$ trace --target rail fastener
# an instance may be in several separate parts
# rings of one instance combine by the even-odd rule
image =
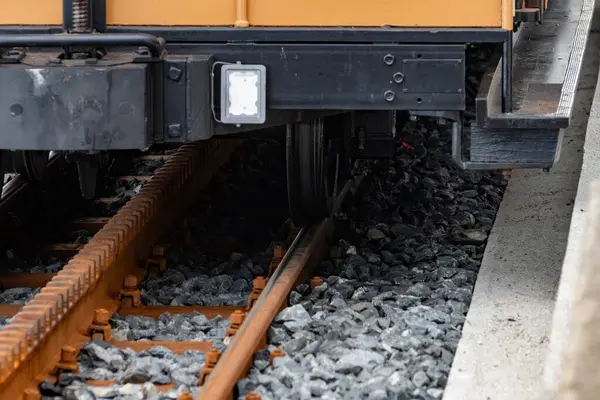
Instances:
[[[96,309],[94,313],[94,318],[89,330],[88,334],[92,340],[102,340],[107,342],[112,340],[110,321],[110,314],[108,310],[100,308],[102,309]]]
[[[261,276],[257,276],[253,281],[253,286],[248,298],[246,311],[250,311],[260,296],[267,284],[266,279]]]

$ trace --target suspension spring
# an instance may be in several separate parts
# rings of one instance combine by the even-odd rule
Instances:
[[[72,19],[73,25],[72,32],[77,33],[84,33],[89,32],[90,28],[89,13],[89,0],[72,0]]]

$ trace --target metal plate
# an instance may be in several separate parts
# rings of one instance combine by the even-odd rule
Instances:
[[[169,47],[170,54],[182,54],[200,52],[214,55],[215,61],[234,63],[265,65],[269,75],[267,82],[267,109],[307,110],[402,110],[464,110],[464,81],[465,47],[461,45],[358,45],[284,44],[240,44],[180,45],[175,44]],[[405,69],[405,63],[417,59],[426,64],[431,75],[425,79],[415,68]],[[411,91],[404,91],[403,81],[410,82]],[[398,73],[403,74],[403,79],[398,79]],[[215,104],[220,104],[217,97]]]
[[[164,118],[164,135],[162,139],[166,142],[183,142],[209,139],[212,135],[213,119],[211,108],[211,86],[210,82],[211,76],[212,56],[197,55],[195,56],[181,56],[167,57],[164,64],[164,98],[163,102]]]
[[[480,129],[474,126],[471,131],[470,142],[470,160],[476,162],[513,164],[514,168],[521,168],[523,164],[539,163],[545,163],[549,166],[553,166],[562,141],[560,130],[549,130],[545,129],[531,130],[520,129],[518,130]]]
[[[2,131],[0,138],[0,148],[31,150],[108,150],[145,148],[150,144],[152,118],[150,108],[151,99],[148,80],[148,66],[144,64],[124,64],[109,67],[103,66],[55,66],[34,68],[24,65],[8,65],[0,67],[0,85],[3,89],[3,94],[0,98],[0,124]]]

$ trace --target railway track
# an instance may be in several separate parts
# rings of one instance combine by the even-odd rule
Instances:
[[[47,264],[24,267],[18,273],[0,273],[2,288],[35,288],[33,299],[20,297],[17,304],[0,305],[0,316],[11,317],[0,334],[0,392],[12,398],[60,397],[65,398],[148,398],[261,399],[281,398],[286,389],[292,398],[308,395],[299,385],[308,378],[310,395],[327,398],[388,398],[392,393],[426,400],[440,398],[462,325],[487,237],[504,187],[498,177],[458,172],[444,149],[443,127],[411,123],[402,133],[394,161],[375,164],[378,178],[369,187],[369,195],[341,221],[331,217],[318,225],[285,231],[279,244],[260,233],[263,219],[250,219],[242,229],[257,242],[242,248],[227,237],[238,228],[231,221],[248,219],[232,212],[227,219],[188,216],[185,209],[235,210],[238,203],[272,201],[260,215],[281,222],[288,216],[270,209],[279,200],[269,184],[258,186],[251,179],[247,186],[255,189],[221,195],[200,195],[201,205],[191,203],[241,143],[222,141],[205,146],[183,146],[176,154],[145,157],[151,165],[118,173],[104,194],[63,230],[57,230],[35,251],[51,256],[58,273]],[[236,251],[253,247],[266,248],[268,269],[245,265]],[[193,232],[196,256],[182,256],[178,248]],[[335,229],[349,224],[347,242],[330,240]],[[346,186],[336,209],[358,189],[361,179]],[[223,296],[206,288],[237,287],[237,294]],[[203,227],[220,225],[224,226],[212,239]],[[410,369],[398,366],[400,354],[408,354]],[[216,186],[233,186],[226,176],[217,179]],[[351,360],[349,365],[338,366],[354,355],[366,356],[365,360]],[[291,369],[298,370],[297,379],[281,373]],[[365,387],[352,389],[342,386],[354,381]],[[274,154],[260,154],[257,159],[272,159]],[[252,160],[240,159],[237,163],[252,166]],[[350,382],[345,373],[358,373]],[[187,273],[201,263],[200,272]],[[265,171],[256,171],[256,176],[266,177]],[[324,353],[310,359],[313,351]],[[392,379],[387,389],[384,377]]]
[[[49,275],[28,275],[25,279],[34,280],[36,284],[45,284],[43,289],[16,314],[0,333],[2,348],[0,360],[0,392],[12,399],[39,393],[34,383],[41,381],[66,362],[75,362],[74,353],[88,339],[85,335],[96,318],[96,322],[102,322],[105,315],[109,317],[120,308],[119,295],[123,302],[138,306],[139,294],[136,290],[137,281],[143,277],[146,268],[139,268],[141,260],[152,260],[154,246],[174,222],[199,189],[208,184],[212,174],[227,158],[237,146],[236,142],[209,143],[203,146],[183,146],[152,178],[133,198],[110,219],[78,220],[79,224],[99,228],[91,240],[84,246],[56,246],[51,250],[77,253],[62,270],[46,283]],[[6,279],[20,281],[21,277],[13,275]],[[210,157],[210,164],[204,164]]]
[[[45,246],[43,251],[59,258],[69,260],[58,273],[37,272],[5,273],[0,276],[0,283],[4,288],[43,287],[27,304],[0,304],[0,314],[13,319],[0,331],[0,393],[11,398],[39,398],[52,385],[60,385],[61,377],[77,375],[79,351],[91,342],[101,342],[117,348],[143,352],[159,346],[178,354],[191,351],[205,353],[205,363],[197,384],[205,383],[204,398],[228,398],[233,392],[237,379],[232,378],[229,366],[233,364],[235,373],[242,377],[251,365],[252,353],[266,343],[266,332],[273,318],[286,302],[286,298],[296,283],[308,276],[310,268],[321,258],[326,247],[325,240],[336,226],[332,217],[318,226],[301,228],[296,236],[290,235],[290,246],[285,255],[283,247],[276,247],[267,276],[256,278],[246,306],[150,306],[141,304],[140,283],[152,268],[163,273],[166,265],[165,249],[170,239],[163,240],[200,190],[208,185],[212,176],[232,154],[240,142],[224,141],[200,146],[188,145],[182,147],[152,176],[122,176],[117,180],[144,183],[140,190],[112,216],[80,218],[71,223],[77,230],[92,233],[80,243],[55,243]],[[117,340],[111,336],[110,319],[131,316],[158,318],[165,313],[172,315],[200,315],[209,319],[217,317],[231,320],[223,340],[226,348],[222,355],[212,341],[139,341]],[[88,386],[105,387],[115,384],[114,380],[86,380]],[[348,184],[339,200],[338,209],[346,195],[356,189],[356,183]],[[113,198],[102,198],[95,203],[114,204],[120,200]],[[173,389],[172,383],[157,387],[162,391]]]

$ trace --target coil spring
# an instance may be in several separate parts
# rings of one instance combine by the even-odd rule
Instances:
[[[83,33],[88,31],[90,26],[89,21],[89,0],[72,0],[72,16],[73,26],[72,31],[78,33]]]

